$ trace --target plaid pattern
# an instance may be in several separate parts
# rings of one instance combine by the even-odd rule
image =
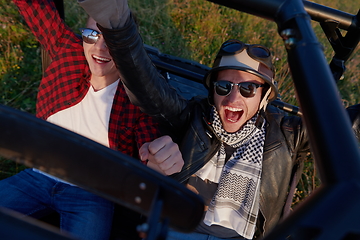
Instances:
[[[37,99],[36,112],[36,116],[42,119],[46,120],[50,115],[79,103],[85,96],[90,86],[90,70],[83,52],[82,39],[77,36],[70,28],[66,26],[58,14],[54,4],[51,0],[13,0],[18,7],[20,13],[40,43],[50,55],[52,61],[46,71],[40,84]],[[112,108],[109,125],[109,140],[110,148],[118,150],[131,156],[137,157],[138,153],[137,149],[144,143],[152,140],[159,136],[157,125],[153,119],[141,112],[139,108],[131,104],[127,96],[123,86],[120,82],[116,91]]]

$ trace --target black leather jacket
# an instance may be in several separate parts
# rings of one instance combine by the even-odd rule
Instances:
[[[183,182],[192,174],[202,167],[219,149],[220,142],[214,133],[211,124],[207,121],[210,109],[207,99],[193,99],[189,101],[181,98],[174,89],[170,87],[158,72],[144,50],[142,40],[138,33],[135,23],[131,20],[122,29],[112,30],[99,27],[102,32],[111,54],[121,74],[121,78],[128,90],[128,94],[132,102],[137,105],[145,112],[160,119],[174,130],[175,135],[181,136],[179,144],[185,163],[182,172],[173,176],[177,180]],[[300,118],[295,116],[288,116],[277,108],[269,106],[266,112],[266,138],[264,147],[263,166],[260,195],[260,209],[258,230],[263,234],[267,232],[277,224],[282,215],[291,179],[295,172],[302,171],[303,160],[309,152],[309,146],[306,135],[306,131]]]

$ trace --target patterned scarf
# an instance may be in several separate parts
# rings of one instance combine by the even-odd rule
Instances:
[[[212,108],[212,115],[213,121],[212,123],[214,130],[223,142],[218,153],[201,169],[195,174],[203,180],[207,179],[218,184],[217,190],[209,206],[204,219],[204,223],[209,226],[214,224],[235,230],[240,235],[248,239],[252,239],[255,231],[256,221],[259,209],[259,202],[260,182],[262,167],[263,149],[265,138],[265,124],[263,124],[259,130],[255,125],[257,114],[251,119],[236,133],[229,133],[224,130],[220,121],[219,116],[215,108]],[[225,143],[236,149],[225,165],[225,159],[226,155],[225,148],[223,143]]]

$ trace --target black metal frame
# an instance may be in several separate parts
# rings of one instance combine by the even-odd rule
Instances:
[[[346,113],[338,96],[335,83],[342,75],[345,69],[345,63],[359,42],[360,36],[360,13],[353,15],[310,2],[298,0],[253,0],[249,1],[229,0],[207,0],[212,2],[277,22],[279,35],[283,38],[288,55],[288,59],[304,120],[307,129],[315,160],[320,170],[322,186],[282,223],[270,233],[264,239],[286,239],[289,235],[293,239],[341,239],[348,240],[360,238],[360,232],[357,219],[360,213],[360,153]],[[203,205],[199,199],[167,178],[157,175],[145,167],[134,165],[132,160],[125,156],[108,150],[91,141],[53,126],[49,123],[35,119],[5,107],[0,107],[0,124],[2,134],[0,138],[0,153],[32,167],[41,166],[43,170],[63,178],[65,174],[59,174],[59,169],[66,170],[66,179],[100,195],[150,216],[149,239],[163,239],[168,224],[187,230],[191,229],[199,218],[198,214]],[[115,168],[124,167],[131,172],[128,178],[138,179],[134,195],[115,188],[105,189],[110,184],[119,180],[115,175],[95,177],[102,187],[92,182],[93,172],[89,171],[75,172],[71,169],[82,167],[79,162],[63,163],[64,151],[59,152],[50,141],[45,144],[48,150],[39,154],[35,150],[44,149],[44,145],[36,145],[36,140],[46,135],[57,141],[58,146],[69,146],[70,142],[78,148],[72,152],[80,155],[90,151],[90,159],[95,156],[99,157]],[[335,56],[330,64],[326,63],[321,47],[310,25],[311,18],[321,24],[335,52]],[[176,64],[168,63],[155,59],[161,56],[155,52],[153,60],[158,69],[192,80],[202,78],[201,73],[183,67],[179,69]],[[191,224],[180,221],[181,217],[169,202],[175,200],[174,196],[186,201],[186,209],[191,205],[196,213]],[[278,106],[301,115],[295,106],[286,106],[286,103],[278,102]],[[133,199],[152,199],[152,205],[141,205]],[[152,191],[139,198],[139,194],[144,194],[142,187],[145,181]],[[9,143],[13,136],[21,135],[27,140],[26,144],[22,144],[18,137],[13,139],[15,143]],[[55,0],[60,11],[64,17],[62,0]],[[344,29],[348,32],[344,38],[338,29]],[[154,227],[158,221],[164,224],[161,228]],[[18,135],[13,133],[14,125],[17,130],[21,129]],[[51,154],[53,161],[47,162]],[[119,163],[118,158],[124,165]]]
[[[358,201],[360,200],[360,154],[357,141],[351,128],[349,120],[337,92],[334,77],[326,61],[321,48],[310,24],[310,18],[305,9],[303,0],[254,0],[250,1],[222,0],[210,1],[219,4],[271,20],[277,23],[279,35],[283,38],[288,55],[288,59],[299,101],[303,114],[303,119],[307,128],[314,158],[318,166],[322,183],[321,187],[297,209],[286,221],[275,228],[265,239],[286,239],[289,235],[293,239],[360,239],[360,230],[357,219],[360,212]],[[347,29],[351,39],[347,42],[355,48],[358,42],[360,33],[359,14],[352,17],[352,26]],[[334,51],[342,51],[343,47],[339,46]],[[348,53],[341,56],[346,60]]]
[[[355,49],[360,39],[360,31],[359,33],[360,25],[360,10],[354,15],[314,3],[308,1],[304,1],[304,5],[305,9],[312,19],[319,22],[331,45],[335,53],[334,57],[330,63],[330,68],[332,72],[336,82],[340,79],[344,72],[346,68],[345,63],[349,58]],[[346,30],[347,32],[345,36],[342,36],[340,29]]]
[[[58,126],[37,118],[33,115],[0,105],[0,154],[8,159],[12,159],[29,167],[34,167],[79,186],[89,191],[149,217],[148,224],[151,230],[148,240],[160,239],[161,233],[169,226],[180,231],[188,232],[194,230],[203,215],[204,204],[200,197],[176,181],[152,170],[133,158]],[[7,232],[10,228],[0,224],[0,232]],[[158,232],[154,226],[160,224],[162,231]],[[0,217],[0,223],[3,216],[11,218],[4,212]],[[21,235],[22,231],[12,233],[16,236]],[[24,239],[28,237],[23,235]]]

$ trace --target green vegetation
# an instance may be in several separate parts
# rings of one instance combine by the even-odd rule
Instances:
[[[283,101],[296,105],[295,93],[287,63],[286,52],[281,39],[278,34],[276,24],[272,22],[211,3],[204,0],[138,0],[136,1],[128,1],[138,21],[143,39],[146,44],[159,48],[161,52],[197,61],[210,67],[221,42],[231,38],[237,38],[249,43],[260,43],[269,47],[273,53],[279,87]],[[15,6],[8,0],[0,0],[0,103],[27,112],[34,113],[37,88],[42,75],[40,51],[39,45],[18,14]],[[344,77],[338,84],[339,90],[345,106],[351,105],[360,102],[360,60],[357,56],[360,46],[346,64],[347,70]],[[304,173],[296,194],[295,203],[307,196],[320,184],[316,172],[315,166],[309,156]],[[70,27],[76,30],[85,24],[86,14],[77,4],[75,0],[65,0],[65,20]],[[346,0],[318,0],[317,3],[353,14],[357,13],[359,7],[356,1]],[[24,167],[5,159],[0,159],[0,178],[4,178],[20,171]],[[328,62],[332,58],[333,52],[319,24],[313,21],[314,30],[324,48],[324,52]]]

